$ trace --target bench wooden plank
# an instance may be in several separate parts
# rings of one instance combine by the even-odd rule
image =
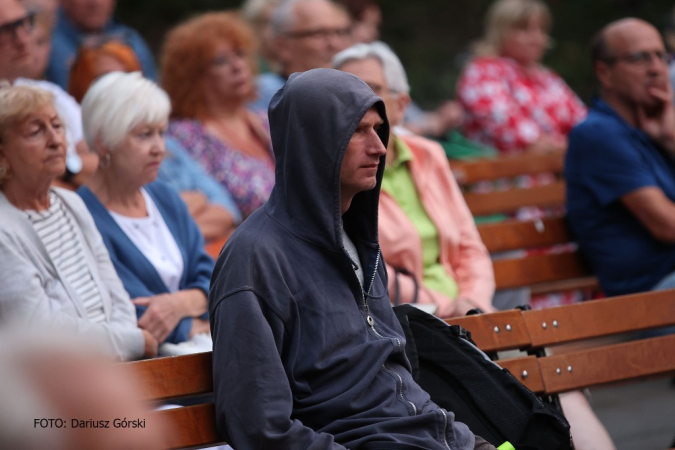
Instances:
[[[593,276],[565,280],[562,280],[532,285],[530,288],[531,295],[536,295],[577,290],[589,291],[585,298],[591,298],[593,292],[601,290],[597,277]]]
[[[483,314],[454,318],[445,319],[446,323],[453,325],[459,325],[471,332],[472,339],[481,350],[488,352],[516,349],[521,349],[529,347],[531,341],[520,310],[510,310],[488,314]]]
[[[126,365],[146,386],[144,393],[144,400],[163,400],[205,394],[213,391],[212,370],[212,352],[175,357],[167,357],[131,362]]]
[[[528,356],[526,357],[516,358],[496,361],[501,367],[508,370],[523,384],[533,392],[539,394],[544,393],[545,389],[544,380],[541,374],[541,371],[538,359],[534,356]]]
[[[574,240],[563,217],[524,221],[509,220],[504,222],[481,224],[477,228],[483,242],[490,253],[494,253],[515,250],[542,247],[549,247],[554,245],[568,243]]]
[[[517,259],[509,259],[493,261],[496,289],[502,289],[515,288],[553,281],[587,277],[592,273],[577,251],[557,254],[535,255]]]
[[[481,181],[491,181],[503,178],[512,178],[523,175],[551,172],[556,173],[562,173],[564,166],[564,153],[551,153],[547,154],[526,154],[502,156],[494,159],[485,159],[469,161],[451,161],[452,172],[459,184],[469,184]]]
[[[664,374],[675,373],[675,358],[672,353],[675,346],[675,334],[661,337],[646,339],[631,342],[600,347],[569,353],[544,357],[538,360],[547,394],[553,394],[620,381],[624,381]]]
[[[468,193],[464,195],[465,200],[470,210],[474,216],[483,216],[501,213],[510,213],[515,211],[522,207],[528,206],[547,207],[565,205],[565,183],[562,181],[556,181],[551,184],[543,186],[539,186],[526,189],[513,189],[488,193]]]
[[[538,310],[526,311],[522,313],[533,347],[541,347],[633,331],[637,331],[675,325],[675,289],[643,293],[584,302],[580,304],[562,306]]]
[[[174,449],[185,448],[202,448],[221,444],[225,444],[217,432],[215,418],[215,410],[214,403],[205,403],[197,405],[153,412],[152,414],[160,418],[166,423],[172,425],[168,429],[171,438],[167,439],[168,448]]]

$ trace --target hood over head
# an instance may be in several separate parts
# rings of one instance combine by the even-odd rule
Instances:
[[[335,250],[342,248],[340,228],[342,221],[351,238],[373,244],[377,244],[377,212],[380,188],[385,166],[385,156],[381,158],[377,174],[377,186],[371,190],[362,192],[355,196],[348,211],[341,219],[340,196],[340,175],[343,158],[354,131],[367,111],[374,105],[384,122],[377,132],[386,149],[389,136],[389,127],[383,102],[362,80],[348,73],[331,69],[314,69],[306,72],[293,74],[283,88],[277,92],[270,103],[269,117],[272,140],[276,162],[276,182],[269,200],[265,206],[267,212],[290,232],[313,243]]]

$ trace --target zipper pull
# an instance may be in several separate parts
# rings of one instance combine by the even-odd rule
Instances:
[[[367,322],[370,327],[374,329],[374,321],[373,317],[369,314],[367,314]]]

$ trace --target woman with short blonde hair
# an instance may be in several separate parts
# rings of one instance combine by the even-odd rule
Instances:
[[[0,320],[26,322],[38,327],[43,324],[78,333],[84,339],[93,339],[110,354],[123,359],[133,359],[157,355],[157,341],[150,333],[137,327],[133,306],[116,273],[108,253],[89,213],[79,197],[70,191],[51,187],[51,183],[65,172],[66,142],[63,124],[52,103],[53,95],[33,86],[0,87],[0,218]]]
[[[487,14],[485,36],[476,49],[477,56],[470,62],[461,75],[457,88],[458,97],[465,111],[464,131],[467,137],[507,153],[528,151],[537,152],[566,151],[567,137],[573,126],[586,117],[586,108],[561,78],[549,69],[541,65],[541,61],[551,42],[549,35],[551,16],[546,4],[539,0],[497,0],[490,8]]]

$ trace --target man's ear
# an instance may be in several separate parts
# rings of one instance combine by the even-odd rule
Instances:
[[[282,75],[287,75],[283,71],[284,71],[288,61],[290,59],[288,45],[288,36],[280,35],[275,37],[273,41],[273,47],[276,53],[277,59],[282,69]]]
[[[401,120],[403,123],[403,118],[408,107],[411,101],[411,96],[407,93],[399,93],[396,100],[398,104],[399,109],[401,112]]]
[[[597,78],[602,88],[611,88],[612,82],[612,66],[605,62],[601,61],[596,61],[594,64],[594,71]]]

